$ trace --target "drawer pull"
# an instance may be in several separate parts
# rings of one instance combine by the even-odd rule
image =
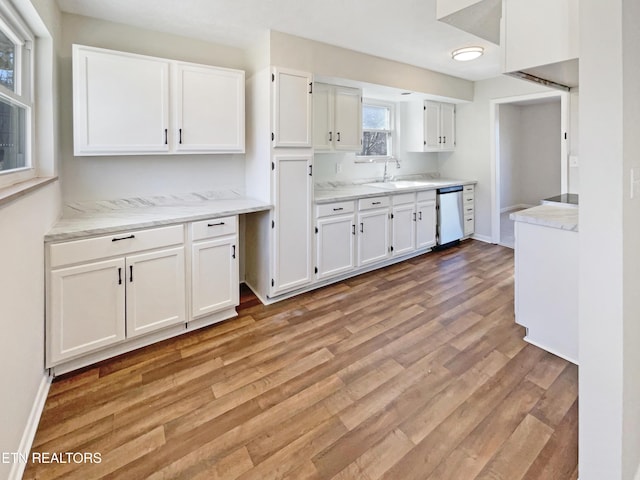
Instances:
[[[472,212],[473,210],[473,208],[468,208],[467,210],[468,212]]]
[[[129,239],[134,239],[135,237],[135,235],[131,234],[131,235],[124,237],[120,237],[112,238],[112,242],[114,242]]]
[[[474,219],[470,218],[466,220],[467,222],[474,221],[472,220]]]
[[[378,201],[377,202],[373,202],[370,204],[375,205],[379,205],[383,202]]]
[[[333,211],[341,211],[345,209],[342,207],[338,207],[340,208],[333,208]]]
[[[219,223],[215,223],[207,224],[208,227],[220,226],[225,225],[225,222],[217,222]]]

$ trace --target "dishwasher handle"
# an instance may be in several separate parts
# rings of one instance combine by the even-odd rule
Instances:
[[[458,192],[463,191],[463,186],[461,185],[457,185],[459,186],[454,186],[437,189],[437,194],[444,194]]]

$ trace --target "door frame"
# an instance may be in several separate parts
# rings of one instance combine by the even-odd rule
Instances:
[[[561,173],[561,194],[568,193],[569,180],[568,175],[568,147],[570,96],[569,92],[557,91],[536,93],[490,100],[491,176],[491,238],[492,243],[498,244],[500,240],[500,168],[500,159],[498,114],[500,105],[525,102],[532,100],[559,98],[561,103],[560,139],[561,143],[560,161]]]

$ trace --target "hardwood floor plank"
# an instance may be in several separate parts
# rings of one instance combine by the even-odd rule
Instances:
[[[577,398],[578,392],[577,384],[574,379],[577,377],[577,366],[569,363],[549,388],[545,394],[532,411],[532,415],[545,423],[551,427],[555,428],[564,417],[569,409]]]
[[[532,415],[527,415],[499,451],[482,471],[474,480],[521,480],[539,453],[552,435],[552,429]]]

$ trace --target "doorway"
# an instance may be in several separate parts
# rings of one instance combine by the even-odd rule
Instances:
[[[492,102],[492,130],[493,166],[496,172],[492,176],[492,242],[509,247],[514,248],[515,240],[513,230],[513,222],[509,217],[511,213],[540,204],[541,200],[568,192],[566,144],[567,120],[568,95],[563,92],[550,92],[542,94],[496,100]]]

